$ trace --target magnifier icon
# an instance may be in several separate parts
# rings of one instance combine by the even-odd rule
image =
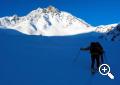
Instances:
[[[110,68],[108,64],[102,64],[101,66],[100,64],[99,71],[101,75],[107,75],[110,79],[114,79],[114,75],[111,73],[110,72]]]

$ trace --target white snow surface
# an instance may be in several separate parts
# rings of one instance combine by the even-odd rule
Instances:
[[[94,31],[101,33],[106,33],[114,29],[118,24],[117,23],[115,24],[103,25],[102,25],[95,27],[96,30]]]
[[[91,25],[87,23],[83,20],[74,16],[71,14],[67,12],[58,10],[58,9],[52,6],[50,6],[46,8],[39,8],[35,10],[31,11],[31,12],[24,16],[20,17],[16,15],[10,16],[8,16],[0,18],[0,29],[10,29],[15,30],[21,33],[28,35],[34,35],[51,36],[65,36],[81,34],[86,33],[92,32],[96,32],[102,34],[106,37],[112,36],[116,36],[114,34],[105,36],[107,35],[106,34],[112,30],[114,30],[118,24],[118,23],[106,25],[95,26],[97,27]],[[118,31],[117,34],[117,35],[120,34]]]
[[[54,7],[50,6],[46,8],[41,9],[43,8],[39,8],[35,10],[34,10],[27,15],[22,17],[20,17],[16,15],[10,17],[6,17],[0,18],[0,27],[6,29],[13,29],[25,34],[30,35],[35,35],[52,36],[60,36],[69,35],[73,35],[77,34],[90,32],[94,30],[93,26],[90,25],[84,21],[78,18],[77,18],[71,14],[63,11],[60,11]]]

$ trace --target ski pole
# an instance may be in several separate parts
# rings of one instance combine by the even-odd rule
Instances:
[[[81,52],[78,52],[75,57],[73,61],[74,62],[76,62],[79,57],[79,53]]]
[[[107,59],[105,52],[104,55],[104,59],[108,65],[108,63],[109,63]]]

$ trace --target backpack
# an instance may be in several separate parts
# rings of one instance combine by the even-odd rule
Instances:
[[[90,50],[91,54],[93,54],[102,55],[103,53],[103,49],[99,42],[92,42],[90,46]]]

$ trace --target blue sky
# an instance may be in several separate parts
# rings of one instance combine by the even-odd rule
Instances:
[[[0,17],[7,16],[11,15],[16,14],[20,16],[26,15],[28,13],[34,9],[37,9],[39,7],[46,7],[50,5],[54,6],[60,10],[66,11],[69,12],[75,16],[80,18],[84,20],[90,24],[94,26],[100,25],[102,24],[106,24],[119,23],[120,21],[120,0],[0,0]]]

